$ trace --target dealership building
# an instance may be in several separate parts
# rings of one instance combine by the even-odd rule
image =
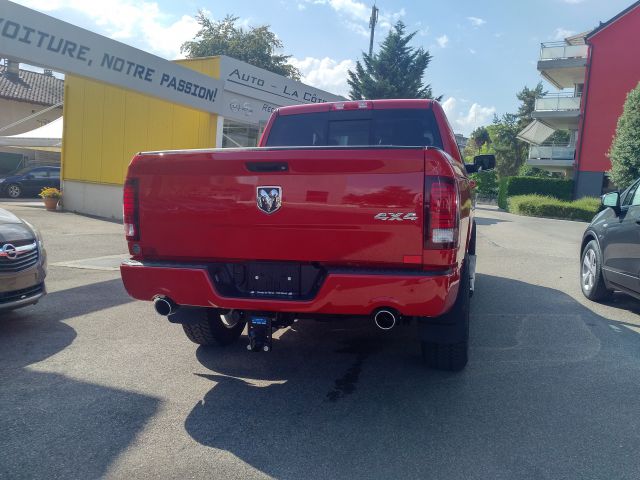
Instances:
[[[64,208],[75,212],[116,219],[122,219],[122,188],[129,163],[136,152],[156,150],[255,147],[259,136],[271,113],[280,106],[343,100],[343,98],[226,56],[179,60],[172,62],[11,2],[1,2],[0,7],[0,57],[14,63],[21,62],[64,73],[63,127],[61,164]]]
[[[103,217],[121,219],[122,189],[128,164],[135,153],[143,151],[197,148],[232,148],[256,146],[262,129],[273,110],[280,106],[342,99],[334,95],[224,56],[176,61],[178,64],[224,82],[223,100],[216,113],[199,110],[97,81],[70,75],[65,77],[64,108],[64,128],[62,154],[62,173],[65,209]]]

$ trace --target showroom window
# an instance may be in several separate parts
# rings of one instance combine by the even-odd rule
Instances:
[[[223,137],[222,148],[229,148],[255,147],[257,146],[260,134],[260,126],[241,123],[232,120],[224,119],[223,130]]]

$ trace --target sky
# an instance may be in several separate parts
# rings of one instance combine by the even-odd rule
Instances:
[[[593,29],[602,21],[606,21],[631,4],[631,0],[385,0],[376,0],[380,11],[374,46],[374,51],[394,23],[402,19],[408,30],[417,32],[411,46],[427,49],[433,57],[424,77],[425,82],[431,84],[434,95],[443,95],[443,105],[456,132],[468,135],[475,127],[491,123],[494,114],[516,112],[518,103],[515,94],[525,86],[534,87],[541,78],[536,68],[541,42],[562,40],[566,36]],[[227,14],[234,14],[245,27],[269,25],[285,45],[281,53],[292,55],[291,62],[302,71],[304,82],[335,94],[348,95],[347,72],[368,48],[371,1],[346,0],[183,0],[17,0],[23,5],[168,59],[181,58],[180,45],[194,37],[199,28],[193,16],[201,9],[214,19],[221,19]],[[555,91],[553,86],[545,84],[546,90]]]

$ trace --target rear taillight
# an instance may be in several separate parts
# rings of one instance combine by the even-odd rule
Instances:
[[[447,249],[456,248],[458,243],[459,207],[459,195],[455,180],[447,177],[427,177],[425,187],[425,227],[425,249]]]
[[[139,239],[139,232],[138,191],[138,181],[135,179],[129,179],[125,182],[123,194],[123,217],[126,239],[133,241]]]

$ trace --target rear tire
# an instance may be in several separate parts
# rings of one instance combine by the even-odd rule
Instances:
[[[233,320],[231,315],[221,315],[215,312],[207,312],[206,320],[199,322],[183,324],[183,329],[187,337],[194,343],[205,346],[215,345],[222,346],[226,346],[235,342],[243,332],[246,322],[243,317]]]
[[[7,186],[6,191],[8,197],[13,198],[19,198],[22,194],[22,190],[20,186],[16,184],[11,184]]]
[[[612,294],[612,291],[607,288],[602,271],[602,255],[598,244],[595,240],[591,240],[586,246],[581,256],[580,273],[580,279],[581,289],[586,298],[597,302],[608,299]]]
[[[461,280],[458,295],[451,310],[437,319],[433,319],[436,323],[428,323],[424,320],[421,326],[421,343],[422,357],[426,366],[439,370],[456,372],[462,370],[468,363],[470,305],[470,284],[469,259],[465,258],[461,273]]]

